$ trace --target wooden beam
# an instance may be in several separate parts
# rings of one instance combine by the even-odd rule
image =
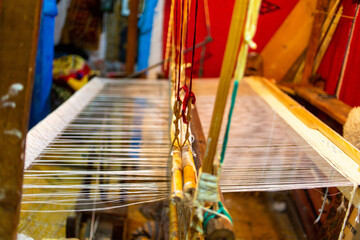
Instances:
[[[306,48],[308,44],[308,40],[311,32],[311,28],[313,20],[313,13],[317,2],[313,0],[300,0],[297,4],[264,48],[261,53],[264,63],[264,76],[268,78],[273,78],[277,81],[281,80],[296,60]]]
[[[326,17],[326,14],[325,14],[328,10],[329,4],[329,0],[318,0],[313,23],[312,27],[312,31],[310,37],[308,45],[308,49],[306,55],[304,70],[302,77],[301,83],[299,84],[304,85],[309,85],[309,81],[312,75],[315,60],[320,44],[321,38],[322,26]]]
[[[192,110],[191,130],[195,140],[194,139],[193,146],[193,150],[196,155],[194,157],[195,166],[198,173],[203,161],[203,158],[205,154],[206,146],[206,140],[198,113],[196,105]],[[217,217],[211,219],[207,225],[206,229],[204,231],[206,235],[206,239],[212,240],[213,239],[234,239],[234,236],[232,224],[226,219]],[[222,202],[224,203],[224,198],[220,187],[219,189],[220,197]]]
[[[214,107],[207,144],[203,165],[203,172],[213,174],[213,161],[217,148],[218,140],[228,94],[232,78],[236,63],[238,50],[241,42],[242,41],[243,31],[246,19],[246,14],[248,7],[248,1],[240,0],[236,0],[234,4],[234,8],[225,51],[221,70],[219,84]]]
[[[129,3],[130,13],[128,21],[127,41],[126,48],[126,64],[125,69],[127,74],[130,74],[134,72],[134,68],[136,59],[137,51],[137,43],[138,41],[137,36],[138,26],[137,28],[138,18],[139,0],[130,0]]]
[[[25,0],[13,0],[9,1],[3,1],[0,5],[0,70],[1,74],[0,81],[0,189],[0,235],[2,239],[17,239],[17,226],[19,221],[19,217],[23,178],[24,155],[25,145],[25,138],[28,128],[29,111],[30,107],[33,84],[33,80],[38,38],[38,34],[42,4],[42,0],[23,1]]]
[[[297,95],[308,102],[312,105],[325,113],[336,121],[342,125],[344,125],[347,119],[347,117],[352,107],[348,105],[334,97],[329,95],[324,91],[318,88],[314,87],[295,87],[294,89]]]

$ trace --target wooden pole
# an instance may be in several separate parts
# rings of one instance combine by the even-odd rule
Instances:
[[[220,75],[220,80],[216,97],[215,106],[214,106],[207,145],[203,165],[203,172],[213,174],[213,162],[216,151],[219,135],[230,85],[235,67],[239,47],[242,40],[248,4],[248,0],[236,0],[234,6],[227,42]]]
[[[127,42],[126,47],[126,66],[125,66],[127,75],[128,74],[130,74],[134,72],[134,67],[136,58],[137,48],[137,43],[138,41],[137,36],[138,26],[137,28],[138,18],[139,0],[130,0],[129,3],[130,13],[128,21]]]
[[[19,216],[22,190],[25,143],[25,139],[28,128],[28,123],[33,83],[40,19],[42,0],[33,0],[29,1],[19,0],[13,0],[9,1],[2,1],[0,8],[0,70],[1,74],[0,81],[0,189],[0,233],[1,239],[17,239],[17,227],[19,220]]]
[[[305,64],[301,82],[301,85],[309,85],[309,81],[312,75],[312,73],[314,65],[317,52],[320,44],[321,39],[322,26],[327,15],[323,13],[328,11],[328,9],[330,0],[318,0],[314,19],[313,23],[312,30],[309,41],[308,48],[306,55]]]
[[[197,110],[196,106],[193,107],[192,112],[191,130],[195,140],[194,139],[193,146],[193,150],[196,155],[194,157],[194,161],[198,172],[201,166],[205,152],[206,145],[206,141],[205,137]],[[210,240],[215,239],[225,239],[230,240],[234,239],[234,236],[232,224],[226,219],[222,218],[212,218],[207,225],[206,229],[204,231],[206,235],[206,239]],[[220,197],[222,202],[224,202],[223,194],[219,188]]]
[[[341,89],[343,82],[346,69],[348,63],[348,59],[351,48],[351,46],[353,38],[353,34],[354,34],[357,17],[359,13],[360,2],[359,4],[358,2],[356,8],[355,12],[354,17],[348,38],[347,46],[346,47],[345,54],[343,60],[341,69],[336,88],[336,90],[335,94],[337,98],[339,98]]]

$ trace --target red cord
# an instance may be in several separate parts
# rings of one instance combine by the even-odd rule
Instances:
[[[194,28],[193,43],[192,50],[193,48],[192,55],[192,61],[190,77],[190,84],[189,91],[192,92],[192,81],[193,73],[194,59],[195,53],[196,37],[196,26],[197,20],[198,4],[198,0],[196,0],[195,7],[195,11]]]
[[[186,125],[187,124],[189,123],[186,115],[186,111],[188,107],[189,103],[190,100],[192,104],[195,104],[196,100],[195,94],[192,91],[192,85],[193,69],[195,53],[196,37],[196,26],[197,20],[198,4],[198,0],[196,0],[195,5],[195,10],[194,29],[193,41],[192,52],[192,62],[191,67],[190,78],[189,89],[187,86],[185,80],[185,85],[180,89],[183,89],[185,92],[185,96],[183,102],[182,111],[182,115],[183,121]]]
[[[181,69],[182,51],[182,45],[183,27],[184,9],[184,1],[182,1],[181,14],[180,31],[180,36],[179,40],[180,48],[179,46],[180,51],[179,51],[178,74],[178,78],[177,95],[177,100],[180,100],[180,88],[181,80],[180,82],[181,74]]]

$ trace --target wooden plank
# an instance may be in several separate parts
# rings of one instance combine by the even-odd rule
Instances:
[[[264,61],[264,76],[268,78],[273,78],[278,81],[281,80],[296,60],[306,48],[311,31],[311,28],[313,20],[313,13],[317,2],[313,0],[300,0],[278,30],[267,44],[261,53]]]
[[[308,48],[306,55],[304,70],[302,77],[301,83],[299,84],[304,85],[309,85],[309,82],[312,75],[315,59],[317,54],[321,39],[320,39],[322,31],[322,26],[326,16],[326,15],[323,13],[328,11],[329,4],[329,0],[318,0],[317,3],[316,11],[312,27],[312,30],[309,41]]]
[[[130,13],[128,21],[127,41],[126,48],[126,64],[125,69],[127,74],[130,74],[134,72],[134,68],[136,59],[137,49],[137,33],[138,29],[137,25],[138,21],[138,15],[139,1],[141,0],[130,0],[129,3]]]
[[[334,97],[329,95],[324,91],[318,88],[314,87],[295,87],[294,89],[297,95],[328,115],[342,125],[344,125],[347,119],[347,117],[352,107],[348,105]]]
[[[329,13],[322,27],[321,34],[321,44],[318,51],[316,55],[312,74],[315,74],[329,45],[335,31],[338,23],[342,14],[342,5],[337,13],[335,12],[338,8],[339,0],[337,1]],[[306,54],[307,52],[307,47],[297,59],[282,79],[281,82],[285,82],[300,83],[302,79],[304,70]],[[336,17],[334,18],[335,13],[336,13]]]
[[[25,139],[28,128],[29,113],[33,83],[40,17],[42,2],[41,0],[24,1],[22,0],[13,0],[9,1],[2,1],[0,8],[1,17],[0,22],[0,70],[1,74],[0,85],[0,176],[0,235],[2,239],[17,239],[17,227],[19,220],[20,203],[22,190],[23,174]]]

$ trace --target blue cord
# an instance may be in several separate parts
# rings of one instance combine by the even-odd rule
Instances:
[[[223,142],[221,154],[220,159],[220,163],[222,166],[223,160],[224,162],[225,155],[228,139],[229,132],[230,128],[233,111],[237,94],[239,82],[236,80],[234,83],[233,91],[232,93],[230,110],[229,112],[227,125],[225,134]]]

